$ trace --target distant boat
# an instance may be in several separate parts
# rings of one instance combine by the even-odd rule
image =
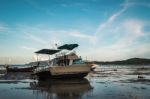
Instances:
[[[7,65],[6,68],[7,72],[33,72],[33,68],[34,70],[37,66],[24,67],[11,67]]]
[[[49,61],[49,65],[47,66],[42,67],[38,67],[34,70],[34,74],[38,76],[39,78],[39,79],[56,78],[82,78],[86,76],[91,70],[92,65],[90,64],[85,63],[81,58],[82,57],[78,57],[75,52],[68,52],[70,51],[79,46],[77,45],[79,44],[66,44],[64,45],[57,48],[59,49],[43,49],[36,52],[34,53],[41,54],[56,55],[56,57],[50,60]],[[63,51],[61,50],[65,50],[63,49],[67,50],[68,54],[64,53],[66,52],[59,53],[57,52]],[[59,54],[56,54],[57,53]]]

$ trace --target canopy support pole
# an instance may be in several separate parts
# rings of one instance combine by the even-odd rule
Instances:
[[[49,57],[48,65],[50,66],[50,55],[48,55]]]

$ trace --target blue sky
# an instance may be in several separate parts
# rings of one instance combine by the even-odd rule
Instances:
[[[83,59],[105,61],[120,60],[135,57],[150,58],[150,18],[150,0],[0,0],[0,64],[10,63],[14,64],[27,63],[35,60],[35,56],[33,52],[40,49],[45,48],[54,48],[55,42],[59,45],[67,43],[77,43],[80,45],[77,51],[83,58]]]

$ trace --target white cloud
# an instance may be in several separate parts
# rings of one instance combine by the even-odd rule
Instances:
[[[57,43],[58,44],[62,44],[64,41],[67,42],[72,40],[72,38],[76,38],[86,40],[88,42],[92,42],[92,43],[96,42],[96,37],[93,35],[88,35],[77,30],[67,29],[69,30],[54,30],[45,28],[41,26],[25,27],[27,26],[22,27],[21,25],[20,30],[20,31],[24,33],[25,34],[25,38],[28,39],[29,39],[40,44],[41,45],[48,46],[46,47],[53,46]],[[29,34],[26,34],[27,33]]]
[[[124,22],[124,26],[127,30],[125,31],[127,31],[134,34],[135,35],[142,35],[143,33],[143,31],[142,30],[144,26],[144,22],[138,20],[130,19],[132,20],[128,20]]]
[[[96,37],[92,35],[89,35],[81,33],[78,31],[74,32],[71,32],[70,35],[74,37],[80,38],[85,40],[86,39],[92,42],[95,42],[96,41]]]
[[[119,46],[115,48],[111,47],[106,47],[98,48],[85,51],[87,52],[82,52],[82,55],[87,57],[88,60],[94,60],[109,61],[119,60],[126,59],[136,57],[143,57],[147,58],[145,57],[149,58],[150,53],[149,48],[150,50],[150,44],[146,44],[144,45],[140,45],[136,47],[133,46],[132,48],[119,48]]]
[[[26,39],[30,41],[35,43],[36,46],[37,44],[40,49],[40,47],[43,48],[56,48],[55,44],[61,45],[62,44],[65,42],[67,42],[71,41],[73,36],[72,36],[69,34],[76,30],[74,30],[68,29],[70,30],[59,30],[59,29],[57,30],[49,29],[42,26],[34,26],[30,27],[26,26],[20,26],[20,27],[19,31],[25,35],[23,35],[24,37],[22,38],[26,38],[23,40],[27,40]]]
[[[119,37],[118,37],[117,41],[113,42],[108,42],[112,45],[98,46],[95,48],[88,48],[85,53],[84,51],[82,52],[83,56],[87,56],[89,58],[87,59],[96,60],[110,60],[110,61],[114,60],[125,59],[135,57],[143,57],[148,58],[149,56],[150,50],[149,52],[150,44],[148,43],[147,43],[140,41],[142,39],[143,41],[143,37],[145,37],[150,36],[146,34],[143,29],[146,24],[146,23],[140,20],[132,19],[128,20],[124,20],[124,21],[120,23],[119,27],[116,31],[115,36],[117,35],[121,35],[119,33],[123,34]],[[105,28],[111,31],[114,29],[110,27]],[[102,39],[105,43],[106,38]],[[98,41],[96,45],[101,44]],[[109,36],[111,34],[110,32]]]
[[[21,46],[21,48],[27,50],[31,50],[32,51],[36,49],[36,48],[25,46]]]
[[[118,32],[121,32],[125,35],[121,35],[123,36],[117,41],[115,45],[117,46],[121,45],[122,46],[129,46],[133,45],[136,41],[137,39],[142,37],[147,36],[145,32],[144,33],[143,29],[145,25],[145,23],[139,20],[131,19],[129,20],[125,20],[120,26],[120,30],[119,28]]]
[[[5,25],[1,24],[0,25],[0,32],[6,31],[7,29],[7,27]]]
[[[107,26],[109,26],[114,20],[115,22],[115,18],[116,20],[125,10],[126,12],[126,10],[128,7],[128,1],[126,0],[122,9],[115,13],[111,16],[110,16],[106,22],[99,25],[96,31],[95,35],[96,35],[103,32],[103,30],[107,28]]]
[[[32,34],[29,34],[28,33],[27,38],[32,40],[33,41],[43,44],[47,44],[47,42],[41,38]]]

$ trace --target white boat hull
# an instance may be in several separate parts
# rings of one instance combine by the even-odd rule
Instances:
[[[53,75],[57,75],[70,74],[81,73],[90,72],[91,66],[92,65],[82,64],[81,65],[77,65],[65,66],[64,66],[50,67],[49,70],[52,76]]]
[[[89,64],[75,64],[77,65],[63,66],[57,66],[49,67],[46,69],[40,70],[35,72],[35,74],[39,76],[39,78],[50,78],[48,77],[53,78],[82,78],[86,76],[90,71],[92,66]]]

